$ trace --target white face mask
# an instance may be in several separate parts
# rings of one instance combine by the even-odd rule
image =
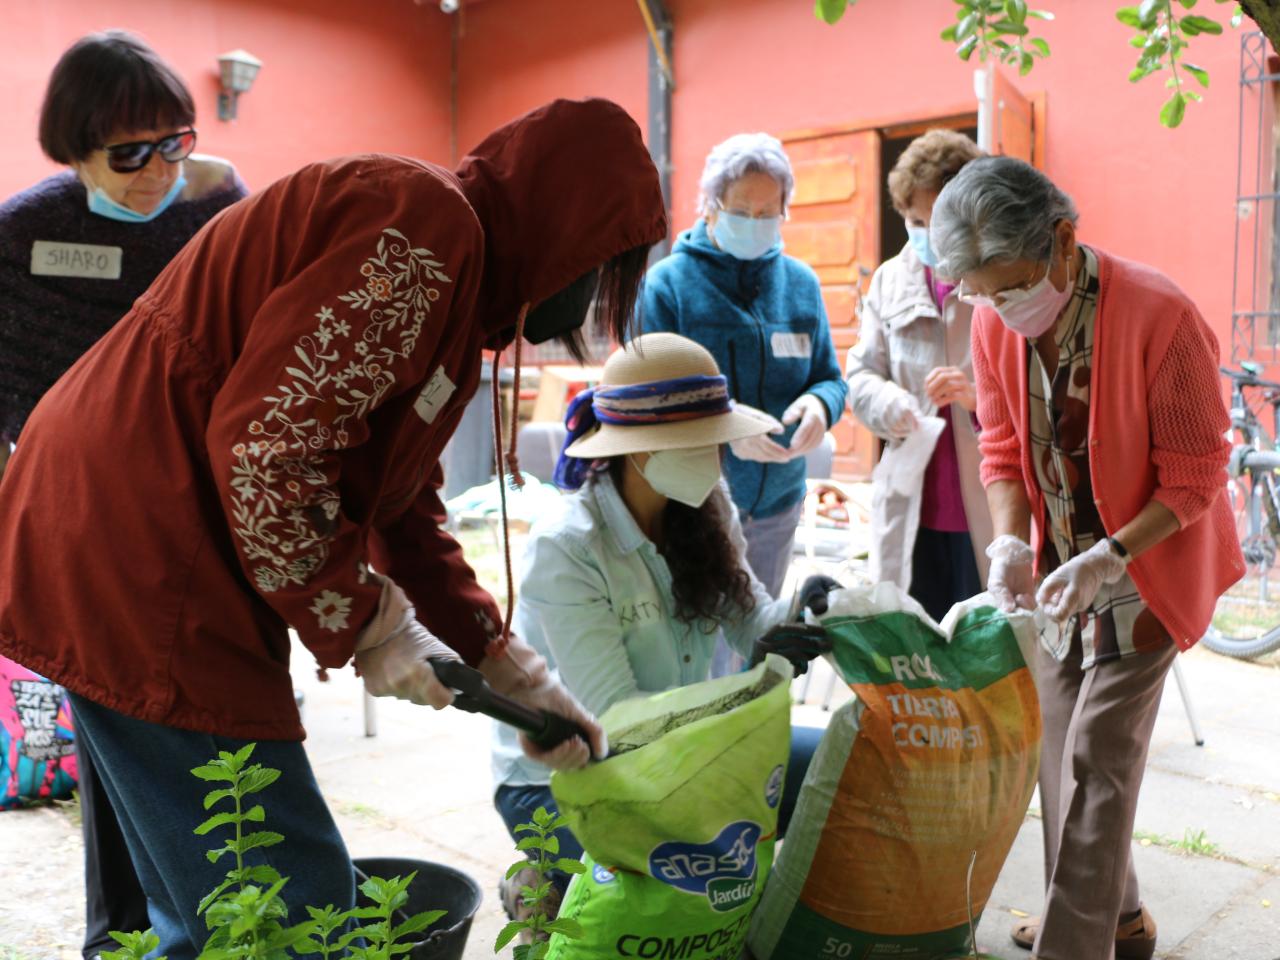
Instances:
[[[1000,294],[998,304],[994,299],[962,292],[959,299],[972,305],[993,307],[1007,327],[1014,332],[1029,339],[1036,339],[1052,328],[1074,291],[1069,265],[1064,289],[1059,290],[1050,279],[1056,247],[1055,237],[1045,276],[1030,288],[1004,291]]]
[[[699,448],[657,451],[651,454],[641,471],[642,475],[655,492],[694,508],[701,508],[721,478],[719,446],[713,445]]]
[[[1008,298],[995,308],[1005,325],[1013,331],[1029,339],[1036,339],[1053,327],[1060,313],[1073,294],[1073,285],[1068,278],[1063,290],[1059,290],[1053,285],[1047,272],[1045,277],[1033,287],[1025,291],[1012,291],[1016,298]]]

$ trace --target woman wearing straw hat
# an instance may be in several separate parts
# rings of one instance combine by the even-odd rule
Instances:
[[[516,615],[516,632],[545,656],[569,691],[597,715],[616,702],[706,680],[719,638],[747,659],[772,649],[789,654],[800,673],[825,645],[822,629],[794,624],[792,599],[773,600],[747,564],[740,523],[721,476],[721,445],[768,433],[778,425],[770,416],[734,402],[711,353],[691,340],[667,332],[640,336],[608,358],[598,387],[576,397],[565,419],[569,432],[556,472],[556,484],[575,492],[563,499],[563,510],[535,526],[527,547]],[[512,728],[497,726],[493,762],[496,783],[495,804],[511,832],[540,806],[554,810],[547,767],[523,757]],[[821,731],[795,727],[778,826],[783,832]],[[822,612],[833,580],[815,576],[802,587],[799,602]],[[582,848],[562,829],[560,856],[581,856]],[[504,902],[514,915],[520,882],[519,876],[504,888]]]

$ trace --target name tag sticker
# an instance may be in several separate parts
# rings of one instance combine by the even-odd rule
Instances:
[[[771,335],[771,348],[774,356],[778,358],[786,358],[809,359],[812,354],[810,334],[804,333],[792,333],[776,332]]]
[[[427,423],[433,423],[454,392],[457,387],[451,381],[441,365],[432,376],[421,392],[414,405],[415,412]]]
[[[121,247],[38,240],[33,242],[30,271],[32,275],[73,277],[93,279],[113,280],[120,279],[123,251]]]

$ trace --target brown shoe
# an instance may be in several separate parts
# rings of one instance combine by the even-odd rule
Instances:
[[[1122,919],[1117,928],[1115,946],[1117,960],[1151,960],[1154,953],[1157,935],[1155,922],[1144,905],[1137,914],[1127,919]],[[1040,917],[1032,917],[1020,921],[1014,925],[1011,931],[1011,938],[1018,946],[1028,950],[1032,948],[1040,927]]]
[[[1151,960],[1155,950],[1157,935],[1156,926],[1152,917],[1144,905],[1140,905],[1138,913],[1126,920],[1122,918],[1118,926],[1116,936],[1116,960]]]

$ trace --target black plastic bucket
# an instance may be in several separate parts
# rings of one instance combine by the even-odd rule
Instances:
[[[481,904],[482,892],[476,881],[468,875],[454,868],[438,863],[407,858],[379,857],[354,859],[354,864],[363,874],[388,879],[399,876],[404,877],[416,871],[417,875],[408,892],[409,900],[401,910],[408,915],[435,910],[445,910],[447,914],[429,928],[427,936],[416,944],[407,956],[412,960],[462,960],[472,921]],[[357,893],[358,906],[371,906],[361,893]],[[357,886],[362,882],[357,874]]]

